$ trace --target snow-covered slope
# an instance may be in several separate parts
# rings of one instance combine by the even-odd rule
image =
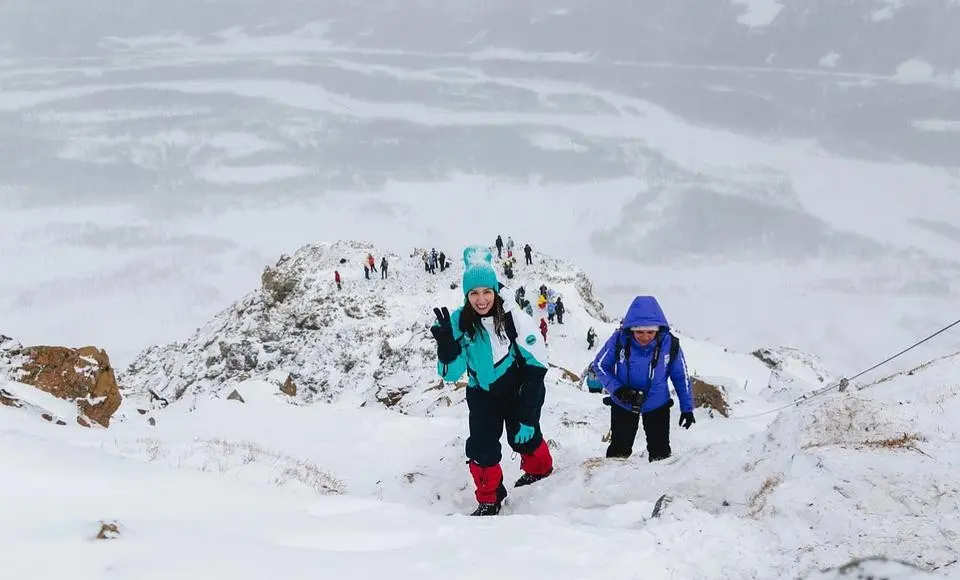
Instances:
[[[771,424],[702,416],[689,432],[673,429],[674,459],[649,465],[641,453],[628,460],[602,460],[606,416],[596,397],[569,387],[552,387],[543,421],[557,460],[557,473],[535,486],[511,491],[505,515],[490,522],[446,515],[469,510],[473,499],[462,456],[466,425],[464,410],[446,417],[410,416],[371,406],[359,408],[346,402],[295,405],[270,382],[249,379],[236,385],[245,402],[202,396],[193,409],[175,404],[154,412],[155,425],[129,419],[100,432],[42,423],[16,409],[0,407],[0,456],[6,468],[0,537],[21,546],[6,569],[34,570],[33,578],[58,578],[59,568],[52,562],[36,572],[38,550],[62,549],[71,554],[74,578],[97,578],[109,568],[118,576],[227,574],[239,580],[261,578],[266,561],[292,578],[310,578],[318,567],[351,577],[374,578],[388,568],[407,571],[425,579],[488,573],[489,554],[497,554],[498,575],[513,580],[549,572],[551,578],[613,577],[716,579],[737,578],[846,578],[855,573],[884,573],[906,580],[953,577],[960,533],[960,470],[955,451],[960,413],[959,359],[954,356],[865,388],[825,395],[774,416]],[[118,522],[121,537],[107,547],[106,561],[78,545],[96,534],[101,521]],[[517,474],[516,460],[504,456],[508,479]],[[68,496],[48,482],[73,480]],[[875,556],[905,561],[847,563]],[[226,546],[237,555],[226,558],[214,547]],[[30,500],[43,489],[44,503]]]
[[[435,346],[429,331],[434,307],[462,305],[460,254],[447,258],[456,265],[434,275],[425,271],[419,253],[388,253],[388,278],[372,272],[370,280],[357,273],[369,252],[379,265],[382,250],[364,242],[339,242],[305,246],[265,271],[261,285],[199,329],[189,341],[146,349],[121,376],[120,382],[128,393],[150,393],[169,401],[206,394],[225,397],[239,380],[261,377],[280,385],[289,378],[297,387],[297,398],[306,402],[342,399],[363,404],[375,401],[404,410],[430,413],[463,400],[463,391],[444,388],[435,371]],[[547,284],[567,299],[570,310],[565,326],[554,326],[559,337],[577,336],[579,349],[558,348],[552,357],[559,368],[569,364],[576,374],[586,359],[586,328],[612,321],[592,292],[592,285],[583,272],[560,260],[539,256],[535,267],[518,269],[518,277],[509,283],[512,290],[526,285],[532,295],[541,284]],[[343,277],[343,289],[338,291],[333,279],[335,270]]]
[[[261,286],[216,316],[185,342],[148,348],[119,376],[120,387],[142,407],[209,396],[228,397],[240,380],[261,379],[278,387],[289,381],[296,386],[295,399],[305,402],[340,400],[355,406],[376,403],[407,413],[441,415],[464,400],[463,384],[444,385],[435,373],[435,345],[428,329],[434,320],[433,307],[462,305],[463,295],[459,288],[462,266],[451,256],[452,268],[433,274],[425,272],[418,252],[386,252],[390,264],[386,280],[373,272],[369,280],[355,272],[369,253],[379,262],[383,250],[363,242],[345,241],[305,246],[264,271]],[[551,324],[548,335],[551,368],[546,379],[552,384],[577,385],[582,371],[597,351],[587,351],[586,330],[594,326],[602,345],[622,314],[610,315],[593,293],[591,281],[580,269],[563,260],[538,254],[533,266],[517,265],[513,281],[501,276],[511,292],[523,285],[532,300],[543,283],[563,298],[567,311],[563,324]],[[783,402],[827,383],[831,377],[811,355],[791,353],[786,355],[730,353],[721,346],[688,338],[679,329],[693,374],[727,389],[739,408],[746,398],[762,403],[766,399]],[[336,288],[333,271],[340,271],[344,281],[342,291]]]

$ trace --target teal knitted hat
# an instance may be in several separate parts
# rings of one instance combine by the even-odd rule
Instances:
[[[498,281],[496,273],[493,267],[493,255],[489,248],[479,245],[466,247],[463,253],[464,269],[462,284],[464,295],[477,288],[490,288],[498,292]]]

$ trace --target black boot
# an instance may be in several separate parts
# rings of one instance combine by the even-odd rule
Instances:
[[[529,485],[547,477],[552,474],[553,469],[552,468],[546,474],[536,475],[525,473],[515,482],[515,487],[520,487],[524,486]]]
[[[507,491],[504,485],[501,483],[497,490],[497,499],[496,503],[479,503],[477,508],[469,515],[474,516],[489,516],[498,515],[501,510],[503,501],[507,496]]]

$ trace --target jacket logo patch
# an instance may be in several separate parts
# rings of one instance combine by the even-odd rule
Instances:
[[[531,334],[526,337],[525,341],[527,345],[531,345],[531,346],[536,343],[536,336],[532,334]]]

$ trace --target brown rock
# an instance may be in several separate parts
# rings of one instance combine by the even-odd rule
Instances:
[[[281,392],[289,396],[294,397],[297,395],[297,387],[293,380],[291,375],[288,376],[284,383],[280,388]]]
[[[109,426],[110,419],[120,406],[121,397],[113,369],[107,355],[103,350],[90,346],[77,349],[48,346],[35,346],[22,349],[26,362],[22,365],[18,379],[22,383],[28,384],[62,399],[75,401],[81,414],[105,427]]]
[[[580,383],[581,379],[577,374],[563,367],[556,365],[552,363],[548,363],[550,367],[560,370],[564,379],[574,383]]]
[[[101,522],[101,526],[96,538],[101,540],[106,539],[115,539],[119,537],[120,533],[119,524],[115,522]]]
[[[723,392],[719,387],[705,382],[697,377],[691,377],[694,400],[694,406],[697,408],[704,407],[712,409],[718,412],[724,417],[729,417],[729,406],[725,399]]]
[[[13,394],[5,390],[0,389],[0,404],[7,406],[16,407],[22,407],[22,402]]]

